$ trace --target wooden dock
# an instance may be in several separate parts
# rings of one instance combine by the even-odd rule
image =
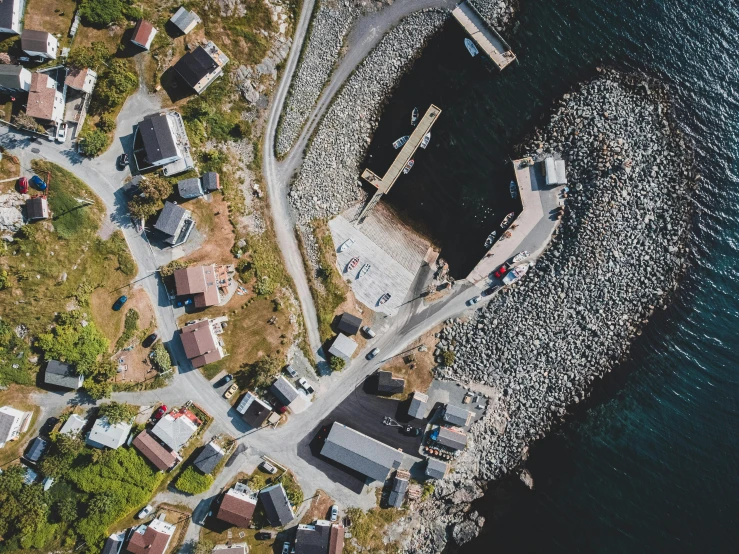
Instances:
[[[505,68],[516,60],[516,57],[509,46],[497,32],[496,30],[488,26],[474,7],[473,7],[465,1],[456,6],[452,13],[455,18],[462,26],[481,50],[491,59],[500,70]]]

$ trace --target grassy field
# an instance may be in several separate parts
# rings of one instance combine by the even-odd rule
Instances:
[[[26,387],[18,385],[11,385],[5,390],[0,392],[0,406],[8,406],[22,411],[33,412],[32,420],[27,431],[20,436],[18,440],[6,444],[0,451],[0,469],[21,456],[26,446],[33,436],[32,431],[39,413],[39,408],[32,403],[29,398],[30,394],[35,390],[31,387]]]
[[[26,4],[24,23],[24,28],[30,29],[43,30],[54,35],[61,35],[62,39],[67,36],[73,19],[76,6],[75,0],[28,0]]]
[[[353,541],[345,541],[344,548],[344,554],[354,554],[360,552],[383,552],[387,554],[396,554],[401,552],[399,544],[394,542],[386,543],[385,528],[404,514],[404,510],[374,508],[366,512],[356,508],[351,508],[346,512],[352,522],[351,531],[353,537],[361,548],[357,548],[353,545]]]

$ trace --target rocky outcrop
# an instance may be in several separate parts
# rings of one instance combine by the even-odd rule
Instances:
[[[495,405],[472,427],[472,444],[456,465],[456,470],[406,525],[411,529],[405,546],[408,552],[440,552],[440,528],[447,542],[460,544],[470,539],[478,516],[466,512],[470,506],[449,496],[449,490],[478,489],[483,484],[518,468],[530,442],[543,436],[566,412],[567,408],[587,397],[594,381],[613,369],[627,355],[630,344],[654,310],[663,305],[666,297],[675,287],[686,256],[690,214],[688,195],[693,185],[692,158],[681,135],[671,127],[668,118],[669,104],[665,87],[641,77],[608,71],[561,99],[547,127],[540,130],[521,147],[521,153],[539,157],[554,152],[567,160],[570,191],[562,223],[552,244],[520,283],[504,291],[465,322],[454,320],[440,332],[440,349],[455,351],[454,365],[439,369],[439,376],[460,381],[484,383],[501,393]]]
[[[514,22],[513,16],[517,10],[518,0],[470,0],[470,2],[478,11],[487,22],[498,30],[503,30],[508,29]]]

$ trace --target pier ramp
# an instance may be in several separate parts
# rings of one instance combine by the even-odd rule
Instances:
[[[487,55],[500,70],[505,68],[516,60],[516,56],[508,45],[496,30],[487,25],[475,8],[465,1],[457,5],[451,13],[454,17],[467,32],[480,49]]]

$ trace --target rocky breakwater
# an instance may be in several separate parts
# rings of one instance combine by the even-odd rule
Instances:
[[[552,244],[520,283],[494,297],[488,305],[472,314],[468,321],[454,320],[439,333],[439,349],[456,353],[453,366],[439,368],[439,377],[485,384],[497,392],[492,406],[471,431],[473,444],[457,463],[455,473],[439,484],[434,495],[403,525],[410,529],[404,546],[408,552],[438,552],[450,542],[461,544],[476,536],[482,521],[468,503],[483,494],[484,484],[520,467],[529,444],[549,431],[571,407],[588,396],[592,383],[620,363],[652,312],[663,304],[675,287],[687,254],[686,242],[690,225],[690,193],[695,181],[690,150],[669,119],[670,103],[664,86],[639,76],[607,71],[561,99],[548,124],[523,145],[520,153],[540,158],[548,153],[560,154],[567,162],[570,193],[562,222]]]

